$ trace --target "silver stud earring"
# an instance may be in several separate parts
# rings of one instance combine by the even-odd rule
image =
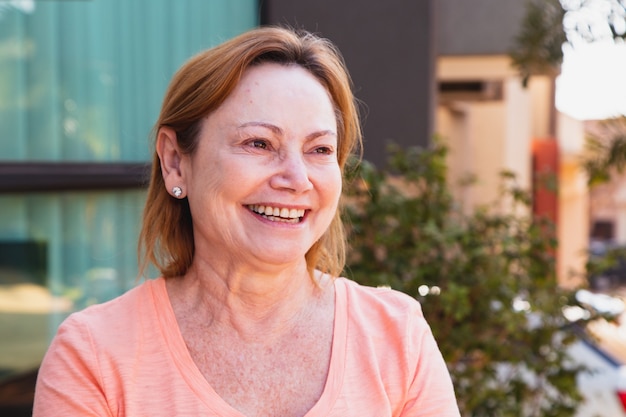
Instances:
[[[180,198],[183,192],[181,187],[177,186],[176,186],[172,188],[172,192],[173,194],[176,198]]]

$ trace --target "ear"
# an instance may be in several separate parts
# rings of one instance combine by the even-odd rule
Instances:
[[[171,127],[162,127],[158,129],[156,145],[156,151],[160,160],[161,170],[167,191],[171,194],[174,187],[181,187],[184,194],[179,197],[182,198],[186,191],[183,174],[182,163],[184,156],[178,145],[176,132]]]

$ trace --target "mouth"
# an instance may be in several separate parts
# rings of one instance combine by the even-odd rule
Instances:
[[[305,209],[293,209],[283,208],[261,205],[248,205],[247,208],[253,212],[273,222],[298,223],[303,220],[305,213]]]

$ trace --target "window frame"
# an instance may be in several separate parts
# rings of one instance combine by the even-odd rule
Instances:
[[[0,193],[63,191],[141,188],[147,187],[152,163],[142,162],[119,163],[70,162],[0,162]]]

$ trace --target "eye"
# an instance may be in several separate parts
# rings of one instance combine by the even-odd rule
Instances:
[[[334,151],[331,147],[325,146],[319,146],[314,149],[314,153],[326,155],[331,155],[335,152]]]
[[[249,140],[249,145],[255,148],[260,149],[268,149],[270,145],[269,145],[268,141],[261,139],[254,139],[250,141]]]

